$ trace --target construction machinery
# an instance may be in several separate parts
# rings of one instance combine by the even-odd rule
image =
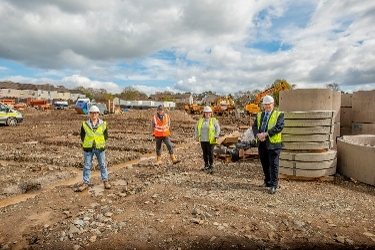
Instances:
[[[229,96],[227,97],[219,97],[215,99],[212,105],[212,109],[214,114],[217,115],[224,115],[228,116],[234,114],[236,109],[234,101]]]
[[[9,107],[13,107],[15,104],[15,100],[13,99],[0,99],[0,102],[3,103],[3,104],[8,106]]]
[[[187,113],[194,114],[201,114],[203,111],[203,107],[198,104],[186,104],[184,108]]]
[[[68,109],[69,105],[67,101],[55,101],[54,104],[54,109],[62,109],[60,110]]]
[[[254,102],[250,103],[245,106],[245,111],[249,114],[256,114],[260,112],[261,110],[259,106],[259,104],[263,97],[269,94],[280,91],[289,89],[285,82],[281,82],[281,84],[280,85],[276,87],[272,87],[265,90],[261,92],[256,96],[256,100]]]
[[[86,98],[80,98],[82,99],[78,99],[75,105],[75,109],[78,114],[88,114],[91,106],[97,106],[99,109],[99,114],[104,115],[104,114],[108,114],[109,112],[107,108],[106,104],[101,103],[91,102],[90,99]]]
[[[40,100],[28,99],[27,102],[27,104],[31,107],[42,110],[50,109],[50,104],[46,101],[48,100]]]
[[[24,110],[28,107],[27,103],[22,102],[18,102],[20,103],[15,104],[13,108],[15,110]]]

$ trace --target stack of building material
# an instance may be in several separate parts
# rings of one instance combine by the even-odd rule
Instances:
[[[284,112],[285,120],[285,126],[282,132],[284,147],[280,155],[280,169],[278,173],[291,176],[314,178],[327,176],[335,174],[337,164],[336,139],[339,135],[340,121],[340,113],[341,93],[328,89],[301,89],[297,90],[285,91],[280,92],[279,106],[279,110]]]

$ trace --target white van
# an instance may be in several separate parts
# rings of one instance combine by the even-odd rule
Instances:
[[[4,124],[9,126],[13,126],[23,121],[23,117],[21,113],[15,110],[14,110],[7,106],[1,103],[0,104],[0,124]]]

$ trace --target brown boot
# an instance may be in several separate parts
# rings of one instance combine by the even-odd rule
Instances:
[[[82,183],[77,189],[78,192],[81,192],[87,189],[88,189],[88,184],[84,183]]]
[[[179,163],[181,161],[177,159],[176,158],[174,154],[171,154],[170,156],[170,160],[171,159],[173,164]]]
[[[161,156],[157,156],[157,159],[156,164],[158,165],[162,164],[162,161]]]
[[[109,182],[107,181],[103,181],[104,187],[106,189],[111,189],[111,186]]]

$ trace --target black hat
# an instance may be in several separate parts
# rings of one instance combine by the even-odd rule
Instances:
[[[163,110],[163,106],[161,105],[160,104],[157,108],[157,110]]]

